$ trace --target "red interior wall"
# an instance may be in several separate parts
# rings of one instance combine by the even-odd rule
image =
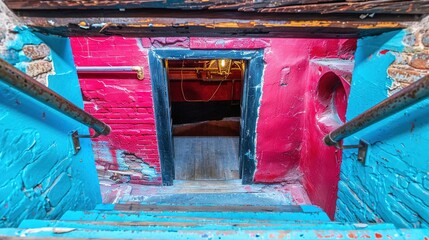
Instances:
[[[236,100],[240,100],[241,96],[241,92],[242,88],[241,81],[226,81],[222,82],[220,86],[214,97],[213,94],[219,86],[220,82],[189,81],[183,81],[183,89],[186,99],[191,100],[208,100],[213,96],[212,100],[213,101],[221,101]],[[170,93],[171,101],[176,102],[184,102],[185,100],[183,97],[181,89],[181,81],[170,81]]]
[[[353,66],[352,62],[346,67],[344,66],[338,67],[338,60],[345,59],[351,59],[353,51],[356,45],[355,40],[351,40],[342,44],[351,46],[351,51],[347,54],[338,56],[337,60],[330,61],[329,64],[319,64],[315,62],[310,63],[309,68],[309,80],[306,87],[305,102],[306,113],[304,121],[305,129],[302,133],[303,135],[303,144],[301,149],[300,164],[300,169],[303,175],[302,181],[312,203],[322,207],[333,220],[335,214],[338,186],[340,168],[342,155],[340,150],[333,147],[327,147],[323,142],[324,136],[342,124],[345,119],[345,115],[350,87],[348,80],[350,80]],[[323,80],[339,79],[341,85],[334,90],[337,93],[331,97],[327,95],[333,89],[319,88],[319,86]],[[332,105],[335,105],[337,114],[332,109]]]
[[[265,182],[300,181],[303,172],[299,169],[299,163],[303,158],[302,152],[305,141],[304,134],[313,131],[306,128],[305,119],[313,114],[307,110],[306,99],[308,91],[307,86],[314,86],[318,83],[312,75],[310,64],[312,60],[324,58],[351,58],[353,50],[353,44],[346,39],[270,39],[270,47],[265,49],[265,66],[262,98],[257,126],[257,170],[254,177],[257,182]],[[322,174],[337,174],[338,169],[328,169]],[[335,151],[331,148],[323,147],[328,151]],[[300,167],[306,169],[308,165],[304,165]],[[321,138],[317,142],[323,144]],[[334,196],[337,192],[331,192]]]
[[[145,80],[137,81],[134,74],[101,74],[94,76],[80,75],[80,82],[85,100],[85,110],[105,121],[112,126],[112,136],[94,139],[94,151],[99,152],[97,161],[104,164],[102,168],[120,168],[122,159],[106,160],[102,152],[106,149],[112,152],[123,150],[136,155],[157,172],[153,176],[135,177],[134,182],[153,184],[160,184],[160,165],[156,139],[152,97],[147,52],[152,48],[219,49],[263,49],[265,65],[263,71],[261,106],[253,111],[259,111],[256,134],[256,171],[254,177],[255,182],[293,182],[302,181],[307,189],[312,202],[325,208],[330,213],[335,209],[336,187],[338,176],[339,159],[334,148],[325,147],[322,142],[323,133],[315,124],[316,106],[311,104],[316,93],[314,89],[320,76],[320,71],[312,66],[312,60],[323,58],[351,58],[355,47],[355,40],[339,39],[283,39],[279,38],[267,39],[234,38],[229,39],[211,38],[146,38],[142,39],[115,37],[103,38],[92,38],[80,37],[71,39],[76,65],[81,66],[112,66],[139,65],[144,67]],[[230,88],[225,87],[216,99],[230,98]],[[173,91],[173,101],[181,101],[181,93]],[[213,92],[208,90],[202,94],[188,97],[203,98]]]

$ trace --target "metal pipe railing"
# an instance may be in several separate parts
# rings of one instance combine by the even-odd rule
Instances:
[[[143,69],[143,67],[139,66],[77,66],[76,68],[77,72],[82,73],[86,73],[105,72],[127,72],[134,71],[137,73],[137,77],[139,80],[143,80],[144,76]]]
[[[95,130],[97,136],[101,134],[104,135],[108,135],[111,130],[109,126],[83,110],[74,104],[24,73],[2,59],[0,59],[0,80],[33,98],[46,105],[91,128]]]
[[[363,129],[388,117],[412,105],[429,96],[429,75],[427,75],[386,99],[363,113],[354,118],[340,127],[336,129],[324,137],[325,145],[332,146],[338,145],[339,141]]]
[[[140,70],[140,67],[138,66],[77,66],[76,69],[79,72],[123,72],[136,71]]]

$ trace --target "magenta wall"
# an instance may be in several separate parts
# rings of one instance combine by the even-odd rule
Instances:
[[[123,180],[142,183],[160,184],[160,168],[155,129],[147,52],[152,48],[219,49],[264,49],[265,68],[263,76],[261,104],[259,110],[259,116],[257,124],[256,151],[257,168],[253,179],[257,182],[290,182],[303,181],[313,202],[327,209],[335,209],[336,188],[329,188],[324,186],[336,186],[338,181],[338,161],[342,160],[336,157],[335,149],[325,147],[322,143],[322,136],[326,130],[321,131],[316,125],[316,115],[317,105],[316,91],[321,72],[330,70],[328,68],[320,70],[314,67],[313,61],[326,58],[343,59],[351,59],[356,45],[355,40],[339,39],[283,39],[279,38],[267,39],[234,38],[228,39],[204,38],[164,38],[138,39],[117,37],[101,38],[80,38],[71,39],[77,66],[108,66],[139,65],[145,68],[145,79],[141,81],[136,80],[134,74],[116,75],[108,74],[90,75],[79,75],[85,101],[85,109],[108,123],[112,126],[112,136],[98,138],[93,144],[100,170],[121,169],[145,173]],[[127,159],[120,159],[124,151],[135,155],[143,162],[140,170],[131,170]],[[108,156],[102,154],[106,149],[113,153]],[[322,162],[330,162],[323,168],[319,167]],[[325,195],[334,196],[327,201]],[[346,98],[337,100],[345,102]]]
[[[103,38],[88,38],[80,37],[71,38],[71,42],[76,65],[81,66],[143,66],[145,77],[143,81],[138,80],[135,73],[123,74],[100,73],[92,74],[78,74],[83,94],[85,110],[110,125],[113,131],[108,137],[102,136],[92,140],[98,171],[104,181],[115,182],[127,182],[147,184],[161,184],[160,166],[155,127],[151,83],[149,75],[148,59],[147,55],[148,49],[143,47],[139,39],[115,37]]]

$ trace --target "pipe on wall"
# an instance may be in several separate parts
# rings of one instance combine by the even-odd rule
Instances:
[[[137,77],[140,81],[144,79],[143,67],[139,66],[77,66],[76,69],[78,73],[84,73],[103,72],[125,72],[136,71],[137,73]]]

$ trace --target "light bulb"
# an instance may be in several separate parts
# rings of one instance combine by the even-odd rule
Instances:
[[[225,60],[223,58],[221,61],[221,67],[225,67]]]

